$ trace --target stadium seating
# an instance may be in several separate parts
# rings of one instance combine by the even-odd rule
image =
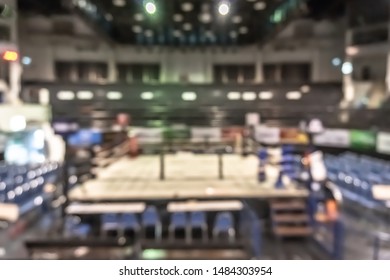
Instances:
[[[230,242],[234,242],[236,235],[236,233],[234,225],[234,219],[232,214],[228,212],[222,212],[217,214],[213,230],[213,238],[216,239],[220,238],[222,236],[227,236]]]

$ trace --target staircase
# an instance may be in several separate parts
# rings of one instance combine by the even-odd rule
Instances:
[[[309,237],[312,233],[312,229],[310,225],[310,221],[306,203],[305,199],[288,198],[270,201],[270,203],[272,226],[273,224],[273,232],[275,236],[280,237]]]

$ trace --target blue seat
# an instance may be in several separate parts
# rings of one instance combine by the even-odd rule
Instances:
[[[111,232],[113,231],[117,233],[120,227],[119,218],[117,214],[109,213],[107,214],[103,214],[101,217],[101,228],[103,232],[104,233],[106,234],[111,231]]]
[[[234,219],[232,214],[228,212],[223,212],[217,214],[213,230],[213,235],[214,239],[218,238],[221,234],[227,235],[229,237],[229,241],[234,241],[236,233],[235,232],[234,223]]]
[[[188,231],[189,227],[188,226],[188,220],[187,213],[183,212],[175,212],[171,214],[171,218],[169,228],[169,235],[171,239],[174,239],[175,237],[175,231],[178,229],[184,230],[186,240],[188,240],[189,236]]]
[[[206,213],[201,211],[196,211],[198,212],[191,212],[190,217],[190,226],[191,230],[196,229],[200,229],[202,232],[202,237],[205,241],[207,239],[208,235],[208,228],[206,216]]]
[[[141,218],[142,222],[142,226],[144,230],[144,234],[147,228],[154,227],[155,237],[157,240],[161,240],[162,236],[162,227],[159,215],[157,210],[155,206],[148,206],[142,214]]]
[[[137,233],[139,232],[140,228],[139,222],[136,215],[132,213],[124,213],[120,218],[120,223],[121,227],[124,231],[131,230],[132,230]]]

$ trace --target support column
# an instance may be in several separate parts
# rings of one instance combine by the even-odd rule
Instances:
[[[116,58],[114,52],[115,51],[109,50],[108,63],[108,82],[112,83],[116,82],[117,78],[116,60]]]
[[[355,97],[355,93],[353,79],[353,73],[349,74],[343,74],[343,88],[344,98],[343,102],[342,107],[348,107],[353,101]],[[352,35],[353,35],[352,30],[348,30],[346,33],[346,48],[347,48],[353,44]],[[345,58],[344,63],[348,62],[352,64],[353,66],[353,61],[351,56],[348,55],[345,50]]]
[[[389,96],[390,94],[390,52],[389,50],[387,56],[387,61],[386,78],[386,95]],[[389,18],[388,25],[388,49],[390,50],[390,20]],[[390,3],[389,5],[389,14],[390,12]]]
[[[261,46],[256,49],[255,59],[256,63],[255,68],[255,79],[256,83],[262,83],[264,82],[263,63],[263,58]]]
[[[8,90],[5,91],[5,101],[12,104],[20,104],[19,94],[20,96],[22,69],[20,59],[17,61],[9,63],[9,83],[7,86]],[[9,18],[2,19],[2,23],[3,22],[9,27],[10,33],[9,43],[19,52],[20,52],[18,45],[18,27],[17,8],[17,4],[16,0],[4,0],[3,3],[10,6],[13,11],[11,17]]]

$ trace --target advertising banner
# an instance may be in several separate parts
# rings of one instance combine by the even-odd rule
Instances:
[[[301,144],[305,145],[309,142],[308,138],[306,134],[301,132],[299,129],[293,128],[282,128],[280,132],[280,136],[281,140],[282,143],[291,144]]]
[[[390,133],[380,132],[379,132],[377,136],[377,144],[376,148],[378,153],[386,154],[390,154]]]
[[[315,145],[320,146],[328,147],[343,148],[348,148],[350,145],[351,140],[350,139],[350,133],[348,130],[342,129],[326,129],[322,134],[316,135],[314,136],[313,141]]]
[[[276,144],[280,143],[280,129],[276,127],[259,126],[255,126],[255,138],[258,142],[266,144]]]
[[[376,145],[376,134],[370,131],[356,130],[351,130],[350,133],[350,138],[351,148],[361,150],[359,149],[368,150],[375,149]]]
[[[196,127],[195,127],[191,128],[191,141],[196,142],[210,141],[211,142],[219,142],[222,140],[222,136],[221,129],[219,128]]]
[[[102,133],[96,130],[90,129],[81,129],[75,133],[69,136],[69,137],[68,141],[69,145],[77,147],[86,147],[94,145],[102,144],[103,140],[103,138]]]
[[[136,137],[137,138],[139,143],[141,144],[145,144],[160,143],[163,141],[163,129],[161,128],[152,128],[136,127],[131,129],[131,135]]]
[[[185,140],[189,139],[191,135],[191,131],[190,130],[187,126],[183,125],[173,125],[173,126],[165,128],[163,132],[163,138],[166,140]]]
[[[227,141],[235,141],[237,138],[238,137],[243,135],[244,129],[245,128],[241,127],[237,126],[238,127],[227,127],[223,128],[221,134],[222,132],[222,139],[226,140]]]

